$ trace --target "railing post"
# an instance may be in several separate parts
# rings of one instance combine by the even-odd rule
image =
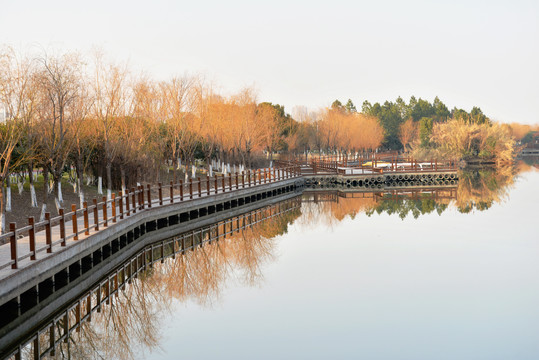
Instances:
[[[158,184],[158,189],[159,205],[162,206],[163,204],[163,199],[162,188],[162,184],[160,181]]]
[[[94,220],[95,230],[96,232],[99,231],[99,223],[98,214],[97,199],[95,198],[94,197],[93,202],[94,210],[93,208]]]
[[[131,188],[132,200],[132,207],[133,213],[136,213],[137,209],[137,193],[135,189],[136,188]]]
[[[52,244],[50,218],[50,214],[51,213],[47,212],[45,214],[46,225],[45,223],[46,242],[47,246],[47,253],[52,253]]]
[[[266,185],[267,179],[267,172],[265,167],[263,171],[264,175],[264,182]]]
[[[215,188],[214,192],[215,192],[216,195],[218,192],[218,180],[217,173],[214,178]]]
[[[274,166],[273,171],[273,181],[274,181],[278,180],[276,178],[276,169]]]
[[[78,229],[76,209],[76,205],[72,203],[71,208],[72,213],[73,211],[72,218],[72,227],[74,235],[74,240],[79,240],[78,233]]]
[[[170,181],[170,192],[169,190],[170,196],[170,203],[173,203],[174,201],[174,185],[173,181]],[[182,185],[182,181],[180,179],[180,194],[182,194],[182,189],[183,189]],[[180,199],[181,201],[182,199],[182,195]]]
[[[223,173],[222,178],[222,189],[224,193],[226,190],[225,180],[225,176]]]
[[[151,185],[149,184],[147,184],[147,194],[148,208],[151,208],[152,207],[151,194]]]
[[[12,234],[10,237],[11,256],[11,260],[13,261],[12,267],[10,268],[15,269],[19,268],[18,267],[18,254],[17,247],[16,228],[16,223],[10,223],[9,226],[9,230]]]
[[[102,208],[104,223],[104,227],[108,227],[108,223],[107,204],[107,199],[104,195],[102,199],[103,203],[103,210]]]
[[[35,220],[33,216],[28,218],[28,223],[31,227],[29,231],[29,241],[30,251],[31,253],[30,260],[36,260],[35,241]]]
[[[236,189],[239,189],[239,176],[237,172],[236,171],[235,175]]]
[[[126,216],[130,216],[131,211],[130,210],[130,202],[129,198],[130,198],[129,190],[127,189],[125,190],[126,204]]]
[[[184,188],[183,181],[181,180],[179,180],[180,196],[180,201],[183,201],[184,197],[183,196]]]
[[[248,170],[247,176],[248,178],[248,184],[250,188],[251,186],[251,170]]]
[[[145,199],[144,192],[144,187],[145,186],[141,185],[138,187],[139,195],[139,209],[141,210],[145,208],[145,202],[144,197]]]
[[[207,195],[210,195],[210,192],[211,184],[209,175],[206,176]]]
[[[122,191],[120,191],[119,194],[119,205],[120,219],[121,221],[124,217],[123,204],[123,197],[124,195]]]
[[[112,211],[112,219],[113,223],[116,223],[117,214],[116,213],[116,193],[112,193],[111,207]]]
[[[193,199],[193,180],[191,177],[189,180],[189,198],[192,199]]]
[[[197,178],[198,182],[197,186],[198,188],[198,197],[201,197],[201,178],[199,177]]]
[[[61,242],[61,246],[64,247],[66,246],[66,242],[65,223],[64,210],[65,209],[61,208],[59,210],[59,215],[61,216],[60,221],[60,236],[62,240]]]
[[[231,173],[227,174],[229,175],[229,190],[232,191],[232,175]]]
[[[242,171],[242,188],[245,188],[245,171]]]
[[[84,206],[83,215],[84,223],[85,235],[89,235],[89,228],[88,209],[88,204],[87,202],[83,202],[83,208]]]

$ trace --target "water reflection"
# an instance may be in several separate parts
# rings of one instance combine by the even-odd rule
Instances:
[[[322,221],[331,224],[341,221],[348,216],[353,219],[361,212],[365,213],[369,216],[385,213],[398,216],[402,219],[410,216],[416,219],[421,215],[433,213],[440,215],[453,205],[460,213],[469,213],[475,210],[482,211],[489,209],[493,204],[502,202],[508,199],[509,193],[520,173],[534,171],[534,166],[519,161],[516,165],[495,168],[491,167],[459,170],[459,180],[457,185],[429,187],[418,189],[404,189],[381,192],[351,192],[345,188],[328,191],[324,190],[307,189],[304,195],[304,212],[306,216],[301,221],[315,223]]]
[[[287,232],[288,227],[300,214],[301,200],[297,198],[270,206],[182,235],[170,241],[167,247],[146,249],[115,272],[79,300],[65,309],[48,324],[42,327],[38,334],[25,342],[20,355],[25,359],[34,359],[43,356],[61,359],[140,359],[144,354],[158,349],[162,332],[162,322],[170,312],[173,301],[195,301],[206,306],[218,299],[224,282],[233,277],[245,285],[252,286],[258,284],[263,277],[261,265],[274,259],[275,237]],[[180,242],[190,251],[178,251]],[[11,358],[17,358],[16,351]]]

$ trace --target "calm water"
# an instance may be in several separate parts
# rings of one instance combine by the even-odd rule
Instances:
[[[313,195],[305,195],[301,209],[262,223],[233,237],[160,264],[137,281],[98,317],[73,336],[72,353],[74,357],[176,359],[539,359],[539,234],[538,230],[539,172],[528,169],[515,177],[510,174],[484,172],[462,175],[457,193],[434,201],[428,194],[413,200],[402,194],[397,200],[377,197],[338,198],[331,195],[319,195],[315,204]]]

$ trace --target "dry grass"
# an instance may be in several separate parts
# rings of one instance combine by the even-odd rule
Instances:
[[[471,124],[461,120],[454,119],[444,123],[438,123],[434,125],[431,137],[431,148],[427,149],[421,148],[415,143],[413,153],[418,158],[449,158],[494,160],[498,163],[505,163],[513,161],[516,148],[516,144],[509,127],[498,124]]]

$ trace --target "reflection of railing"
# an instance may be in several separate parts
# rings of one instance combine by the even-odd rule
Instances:
[[[402,190],[393,190],[381,193],[375,193],[375,196],[380,200],[397,200],[403,197],[406,197],[412,200],[421,200],[426,194],[435,201],[440,200],[452,200],[457,199],[457,187],[448,187],[450,188],[438,189],[424,189]]]
[[[306,203],[333,202],[338,202],[340,198],[347,199],[372,199],[376,202],[384,200],[397,200],[405,197],[415,201],[424,198],[426,195],[435,200],[449,199],[450,200],[457,199],[457,187],[448,187],[446,188],[425,188],[405,189],[381,191],[363,192],[343,192],[338,190],[327,190],[310,192],[308,188],[304,193],[302,201]]]
[[[155,263],[196,248],[214,242],[245,229],[250,228],[259,223],[300,208],[301,200],[297,198],[286,202],[251,211],[245,214],[222,221],[210,226],[191,231],[162,242],[148,246],[140,251],[128,261],[120,266],[50,320],[35,333],[21,341],[19,345],[7,351],[7,358],[20,359],[23,353],[27,351],[36,359],[55,355],[55,351],[61,344],[69,341],[71,332],[79,332],[83,323],[91,321],[92,315],[96,312],[101,312],[102,306],[109,304],[115,294],[117,295],[120,290],[125,290],[126,286],[142,272]]]
[[[20,261],[25,259],[36,260],[37,254],[44,251],[51,254],[54,248],[65,247],[68,240],[81,240],[92,232],[98,232],[101,227],[106,227],[140,211],[154,207],[180,202],[224,192],[229,192],[301,176],[299,168],[295,165],[275,168],[268,168],[220,176],[193,179],[189,181],[176,183],[139,186],[118,194],[113,194],[110,200],[103,196],[101,203],[94,199],[92,204],[84,203],[83,208],[77,209],[76,205],[71,205],[71,211],[66,213],[63,208],[59,209],[59,216],[51,218],[50,213],[45,213],[45,221],[35,222],[33,217],[28,217],[28,225],[20,228],[14,223],[9,223],[9,232],[0,235],[0,249],[10,254],[10,260],[0,264],[0,270],[9,266],[13,269],[17,269]],[[30,244],[28,251],[19,256],[18,241]],[[6,248],[9,244],[9,252]]]

